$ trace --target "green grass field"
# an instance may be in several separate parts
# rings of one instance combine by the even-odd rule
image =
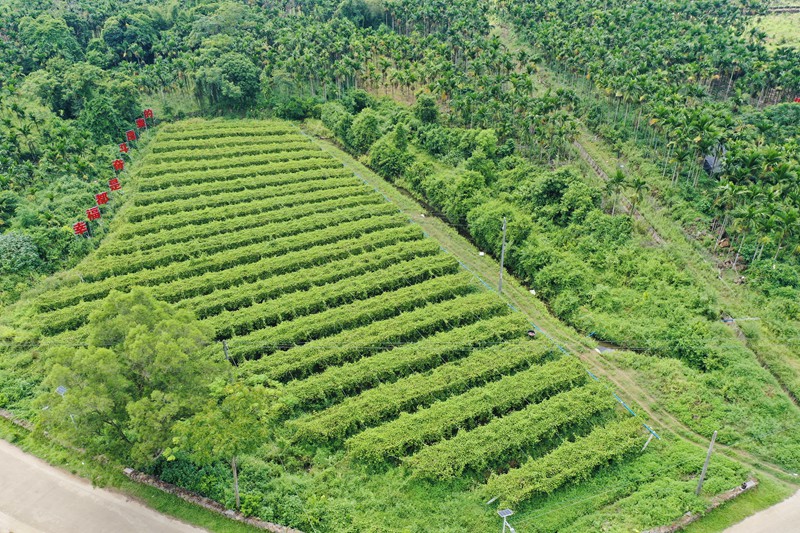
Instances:
[[[247,513],[309,531],[422,531],[434,523],[443,531],[481,531],[497,527],[496,506],[514,506],[517,531],[581,531],[638,529],[667,524],[688,511],[703,511],[708,497],[738,484],[749,475],[743,467],[723,457],[714,458],[702,498],[692,494],[705,452],[668,434],[641,453],[648,435],[641,423],[618,404],[607,384],[593,380],[578,360],[546,339],[526,336],[532,325],[388,201],[290,123],[270,121],[191,121],[161,126],[133,177],[133,188],[99,249],[75,268],[22,301],[19,311],[38,347],[82,344],[87,316],[110,291],[146,286],[159,298],[192,312],[228,346],[240,380],[280,388],[283,426],[272,441],[241,461],[240,483]],[[181,460],[157,465],[156,472],[165,479],[232,505],[226,467],[198,469]],[[25,413],[40,363],[27,351],[5,359],[31,386],[25,393],[3,392],[6,406]],[[222,355],[221,343],[208,347]]]
[[[785,46],[797,47],[800,46],[800,19],[800,13],[779,13],[758,17],[754,23],[758,28],[766,33],[767,37],[767,44],[772,47]]]

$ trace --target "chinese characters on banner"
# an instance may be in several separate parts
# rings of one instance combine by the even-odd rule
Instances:
[[[85,234],[88,230],[88,226],[86,222],[84,221],[80,221],[82,222],[78,222],[73,225],[74,234],[79,236]]]

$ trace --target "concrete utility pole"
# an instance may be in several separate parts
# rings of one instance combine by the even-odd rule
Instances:
[[[700,477],[698,485],[696,491],[696,496],[700,494],[709,463],[715,441],[717,435],[717,431],[714,431],[707,454],[707,455]]]
[[[229,353],[228,348],[227,342],[224,338],[222,341],[223,350],[226,361],[230,361]]]
[[[499,280],[498,289],[499,293],[502,293],[503,272],[504,266],[504,260],[506,245],[506,234],[507,222],[506,217],[503,218],[502,235],[502,242],[500,264]]]

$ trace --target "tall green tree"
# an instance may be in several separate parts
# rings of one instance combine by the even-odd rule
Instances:
[[[265,442],[269,435],[270,411],[277,395],[276,391],[259,386],[251,388],[241,383],[235,383],[227,386],[205,405],[204,409],[175,425],[176,435],[171,448],[165,451],[168,459],[175,459],[175,454],[183,452],[196,464],[208,465],[223,459],[230,464],[233,481],[233,486],[236,509],[240,507],[237,460],[241,455],[252,451]]]
[[[260,70],[246,55],[236,52],[228,52],[215,59],[212,63],[198,68],[194,74],[196,95],[201,102],[215,109],[225,111],[241,110],[254,104],[260,89]]]
[[[44,66],[50,59],[61,58],[71,62],[79,60],[82,54],[79,44],[74,34],[63,18],[47,13],[43,13],[35,18],[26,17],[21,20],[19,26],[19,36],[22,43],[27,49],[25,56],[28,60],[27,65],[30,70]]]
[[[650,186],[646,180],[641,176],[634,176],[628,183],[632,193],[631,214],[633,217],[637,205],[643,200]]]
[[[425,124],[432,124],[438,122],[439,112],[436,101],[434,98],[429,95],[423,94],[418,97],[414,109],[415,116],[422,122]]]
[[[224,372],[224,360],[205,349],[211,338],[190,313],[159,301],[143,289],[138,288],[126,294],[113,291],[88,318],[88,347],[77,349],[59,346],[50,353],[50,369],[41,387],[41,393],[36,402],[41,411],[39,422],[41,428],[60,438],[99,454],[107,454],[121,460],[131,460],[140,465],[148,465],[171,443],[173,422],[191,416],[205,404],[212,381]]]
[[[611,216],[615,214],[616,207],[619,195],[626,183],[627,179],[621,169],[617,169],[609,178],[606,184],[607,193],[612,197],[612,207]]]
[[[369,108],[365,108],[353,120],[350,130],[349,140],[352,147],[357,153],[365,153],[381,136],[382,118],[376,112]]]

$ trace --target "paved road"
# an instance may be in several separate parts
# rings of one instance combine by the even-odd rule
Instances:
[[[751,516],[739,523],[725,530],[725,533],[771,533],[794,532],[800,531],[800,491],[797,491],[794,495],[780,503],[766,509]]]
[[[197,533],[205,530],[190,526],[168,517],[122,495],[105,490],[93,488],[89,482],[50,465],[0,439],[0,533],[130,533],[134,532],[173,533]]]

